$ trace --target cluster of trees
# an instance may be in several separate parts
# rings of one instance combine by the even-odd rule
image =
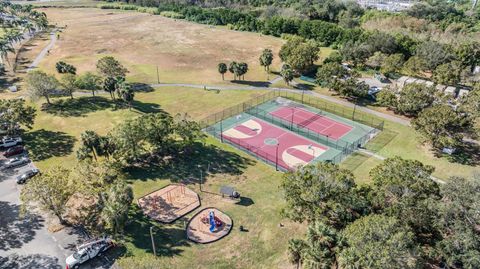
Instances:
[[[9,135],[18,135],[21,130],[21,126],[31,129],[34,123],[34,120],[36,116],[36,110],[34,107],[27,105],[24,99],[0,99],[0,128],[5,131]]]
[[[480,64],[480,45],[475,42],[466,42],[455,46],[451,45],[447,45],[434,41],[426,41],[422,42],[403,35],[397,35],[393,36],[382,32],[377,32],[372,34],[367,39],[360,39],[355,42],[347,42],[341,49],[342,60],[351,63],[355,66],[368,66],[377,70],[387,76],[397,73],[401,73],[413,76],[424,77],[431,77],[433,81],[440,84],[455,85],[461,82],[467,82],[476,65]]]
[[[295,172],[286,173],[282,182],[287,204],[283,214],[296,222],[308,222],[308,229],[304,239],[291,239],[288,246],[290,261],[306,268],[393,268],[422,268],[430,264],[446,266],[453,268],[476,268],[480,266],[479,260],[475,258],[480,254],[480,236],[478,229],[480,219],[476,213],[479,209],[476,201],[479,197],[480,178],[453,178],[446,184],[441,186],[430,178],[434,168],[416,161],[403,159],[396,157],[385,161],[369,172],[374,184],[357,186],[352,173],[333,164],[321,163],[304,167]]]
[[[245,75],[248,71],[248,64],[244,62],[239,62],[233,61],[228,65],[228,67],[226,63],[219,63],[218,66],[218,71],[222,76],[222,80],[224,80],[224,74],[228,71],[233,74],[233,79],[234,81],[238,79],[245,79],[244,77]]]
[[[5,63],[11,64],[8,61],[8,53],[15,53],[15,44],[21,41],[26,33],[32,33],[36,31],[45,29],[48,25],[48,21],[45,13],[33,10],[31,5],[27,5],[13,4],[8,1],[2,1],[0,4],[0,12],[3,16],[0,20],[0,29],[4,32],[0,39],[0,75],[5,71]]]
[[[369,86],[362,81],[359,81],[360,74],[354,70],[344,67],[338,59],[334,61],[333,60],[325,62],[318,68],[316,78],[316,83],[322,87],[326,87],[330,90],[332,90],[345,97],[350,98],[366,97],[368,93]]]
[[[133,192],[131,187],[127,184],[119,166],[112,162],[105,161],[96,163],[90,162],[82,162],[70,170],[59,165],[44,171],[27,182],[21,193],[22,206],[26,209],[31,210],[35,208],[39,208],[56,216],[62,224],[83,225],[90,233],[99,234],[107,232],[114,235],[121,234],[126,222],[129,208],[133,200]]]
[[[73,66],[64,62],[58,62],[56,65],[57,71],[62,74],[60,81],[53,75],[50,75],[40,70],[36,70],[28,73],[26,77],[27,86],[31,97],[35,98],[44,97],[49,105],[51,102],[50,97],[62,93],[68,95],[73,99],[73,93],[79,89],[91,91],[94,97],[97,91],[102,89],[110,94],[113,101],[117,98],[131,107],[132,102],[134,98],[134,92],[130,84],[124,80],[128,71],[118,60],[111,56],[106,56],[98,60],[97,65],[97,71],[100,75],[90,72],[86,72],[80,75],[76,75],[76,68]]]
[[[117,126],[110,132],[106,135],[102,136],[92,131],[85,131],[81,136],[81,145],[77,152],[77,157],[79,160],[92,159],[97,161],[101,159],[114,160],[119,163],[130,165],[148,157],[163,156],[174,153],[186,152],[195,143],[203,141],[204,135],[199,124],[191,119],[188,115],[177,114],[174,118],[165,113],[154,113],[144,115],[134,119],[128,120]]]
[[[287,64],[298,74],[307,73],[311,72],[314,67],[314,63],[319,59],[320,46],[315,41],[311,40],[307,40],[301,37],[297,36],[288,36],[287,41],[281,48],[279,54],[280,58],[283,62]]]
[[[454,104],[450,99],[442,95],[439,95],[435,87],[430,87],[424,84],[411,83],[405,86],[400,92],[390,89],[385,89],[377,94],[377,104],[387,107],[398,113],[413,117],[412,126],[421,134],[425,141],[430,143],[434,149],[440,151],[444,148],[458,148],[462,145],[465,136],[475,136],[476,131],[475,126],[475,122],[479,119],[480,85],[475,85],[472,91]]]

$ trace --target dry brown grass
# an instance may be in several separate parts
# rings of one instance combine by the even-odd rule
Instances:
[[[157,81],[156,67],[159,66],[160,82],[209,83],[221,83],[221,77],[217,70],[218,62],[243,61],[248,62],[250,70],[246,76],[246,80],[255,81],[263,81],[267,79],[267,75],[258,63],[258,58],[264,48],[271,48],[276,56],[283,42],[281,39],[254,33],[232,31],[221,27],[215,27],[141,13],[84,8],[68,9],[53,8],[40,10],[47,13],[50,21],[60,26],[67,25],[49,56],[42,61],[41,68],[54,73],[55,62],[63,60],[76,66],[79,72],[95,70],[95,63],[101,56],[112,55],[116,57],[130,70],[129,79],[133,81],[152,83]],[[277,56],[271,69],[275,70],[279,68],[280,62]],[[232,75],[226,74],[228,80]]]

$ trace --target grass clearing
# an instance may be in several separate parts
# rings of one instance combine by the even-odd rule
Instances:
[[[133,187],[136,199],[152,191],[174,182],[190,179],[187,185],[200,194],[202,207],[217,207],[233,218],[234,226],[231,234],[218,242],[207,245],[198,245],[186,240],[184,227],[187,221],[196,211],[170,225],[159,224],[145,217],[136,205],[132,206],[125,237],[127,255],[119,260],[119,264],[127,268],[135,267],[135,259],[151,258],[152,254],[149,232],[151,226],[155,227],[155,241],[159,258],[153,261],[160,266],[170,268],[290,268],[286,253],[287,239],[304,234],[305,229],[302,225],[283,219],[279,213],[285,201],[280,187],[281,175],[270,166],[209,136],[205,146],[194,150],[184,159],[172,162],[172,166],[128,169],[128,181]],[[39,111],[34,129],[25,136],[26,144],[33,152],[36,163],[42,169],[59,164],[71,166],[76,163],[75,152],[81,131],[90,129],[105,134],[116,124],[126,119],[135,117],[142,113],[163,110],[173,114],[187,112],[195,119],[200,119],[214,112],[245,101],[265,91],[206,91],[202,89],[165,87],[149,92],[140,92],[135,95],[135,110],[124,109],[118,110],[112,107],[106,94],[94,98],[86,96],[69,101],[68,97],[54,102],[62,101],[51,111]],[[435,175],[444,178],[451,175],[467,175],[477,168],[452,163],[428,155],[415,137],[414,131],[408,127],[388,122],[385,126],[386,130],[368,144],[367,148],[387,157],[399,154],[404,157],[418,159],[437,168]],[[370,180],[368,174],[371,169],[382,162],[377,159],[357,152],[343,162],[342,166],[353,171],[359,184],[367,184]],[[239,203],[235,203],[216,194],[222,185],[234,186],[245,198]],[[205,178],[202,193],[197,184],[201,169]],[[217,165],[205,174],[208,163]],[[239,232],[238,225],[243,225],[249,232]],[[39,109],[42,105],[37,101],[36,105]]]
[[[119,59],[130,71],[128,79],[135,82],[152,83],[157,82],[157,65],[159,70],[159,77],[161,82],[199,83],[231,84],[228,80],[223,81],[217,70],[218,62],[243,61],[249,64],[249,72],[245,75],[246,82],[266,81],[267,75],[257,61],[263,49],[271,48],[276,56],[280,48],[284,41],[282,39],[255,33],[234,31],[219,27],[204,25],[131,11],[111,10],[105,10],[93,8],[77,8],[73,9],[53,8],[50,9],[39,9],[47,14],[49,20],[61,27],[67,25],[49,56],[40,64],[40,68],[53,73],[56,62],[62,60],[73,63],[80,73],[87,71],[94,71],[96,62],[101,56],[112,55]],[[271,70],[278,70],[280,66],[280,59],[276,57]],[[226,79],[230,79],[232,74],[226,74]]]

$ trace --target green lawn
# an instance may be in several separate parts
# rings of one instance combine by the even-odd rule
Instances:
[[[128,179],[133,188],[136,199],[169,183],[189,180],[189,187],[200,193],[202,207],[211,206],[218,207],[233,218],[234,228],[231,234],[218,242],[207,245],[197,245],[186,240],[184,226],[186,221],[193,213],[171,225],[159,224],[143,216],[136,206],[132,207],[125,235],[125,252],[119,263],[125,268],[140,267],[137,262],[143,258],[148,258],[156,266],[168,268],[278,268],[287,266],[286,248],[288,239],[305,233],[303,226],[281,218],[280,211],[284,203],[280,187],[281,175],[270,166],[210,137],[204,145],[194,149],[182,159],[175,160],[171,166],[129,169]],[[70,166],[76,164],[75,152],[80,134],[85,130],[93,130],[105,135],[113,126],[125,119],[132,118],[144,113],[159,111],[166,111],[172,114],[188,112],[194,119],[202,119],[212,113],[243,102],[265,91],[223,91],[219,93],[200,89],[165,87],[149,92],[140,92],[135,95],[134,109],[117,109],[110,101],[108,95],[76,97],[73,101],[68,98],[54,99],[54,105],[41,110],[41,102],[33,103],[39,110],[34,128],[25,135],[26,144],[36,164],[42,169],[58,164]],[[384,131],[368,144],[367,148],[387,157],[399,155],[405,158],[413,158],[436,167],[435,176],[445,179],[453,175],[468,175],[478,168],[453,163],[433,157],[419,142],[412,128],[386,121]],[[359,184],[367,184],[370,180],[368,174],[371,169],[382,162],[377,159],[356,152],[340,165],[353,171]],[[222,198],[217,193],[222,185],[232,185],[245,197],[239,204]],[[155,239],[159,259],[151,260],[150,226],[156,226]],[[201,171],[205,178],[203,192],[199,191],[198,179]],[[239,232],[238,225],[243,225],[249,232]],[[358,112],[357,117],[365,116],[362,112]],[[209,163],[211,168],[207,174]]]

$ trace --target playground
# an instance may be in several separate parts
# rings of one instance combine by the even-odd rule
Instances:
[[[187,214],[200,206],[200,201],[198,194],[181,184],[172,184],[144,196],[138,199],[138,205],[143,210],[144,214],[155,220],[165,223],[170,223]]]
[[[205,208],[194,216],[192,218],[188,224],[186,232],[188,239],[194,242],[203,244],[210,243],[217,241],[229,234],[232,228],[233,223],[230,217],[221,211],[215,208]]]

